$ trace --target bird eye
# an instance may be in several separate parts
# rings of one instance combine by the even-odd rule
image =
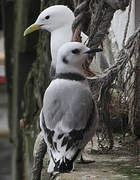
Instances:
[[[45,18],[45,19],[49,19],[50,17],[48,14]]]
[[[64,56],[63,61],[65,64],[68,64],[68,61]]]
[[[72,50],[72,53],[75,54],[79,54],[80,52],[80,50],[79,49],[76,49]]]

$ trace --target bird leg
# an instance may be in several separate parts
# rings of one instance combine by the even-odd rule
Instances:
[[[78,164],[88,164],[96,162],[94,161],[96,160],[89,160],[91,159],[86,160],[88,159],[83,159],[83,155],[81,153],[80,160],[77,161]]]
[[[60,173],[50,173],[50,180],[54,180],[58,179],[59,180],[59,177]]]

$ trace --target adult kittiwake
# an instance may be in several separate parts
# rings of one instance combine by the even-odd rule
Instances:
[[[48,172],[54,172],[63,173],[72,171],[74,162],[85,146],[91,139],[95,133],[97,126],[99,117],[98,116],[98,112],[91,93],[87,80],[84,74],[82,69],[82,65],[87,58],[88,54],[94,52],[98,51],[98,49],[90,49],[81,43],[77,42],[68,42],[61,46],[58,52],[57,59],[56,70],[56,74],[55,79],[51,82],[44,95],[43,106],[40,115],[40,125],[44,135],[44,139],[47,145],[47,150],[50,158],[50,162],[48,168]]]
[[[24,35],[26,35],[36,30],[43,29],[49,31],[51,34],[51,42],[50,42],[52,61],[51,63],[50,74],[52,78],[55,74],[56,64],[57,54],[58,50],[64,43],[69,42],[72,40],[72,24],[75,18],[73,13],[67,6],[61,5],[55,5],[48,8],[41,12],[36,21],[36,22],[29,27],[25,30]],[[82,42],[84,45],[88,40],[88,36],[81,32]],[[96,71],[98,72],[98,68]],[[97,67],[96,63],[95,66]]]

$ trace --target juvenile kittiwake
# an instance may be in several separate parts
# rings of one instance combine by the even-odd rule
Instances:
[[[48,8],[41,12],[37,19],[35,23],[30,26],[25,30],[24,35],[26,35],[36,30],[43,29],[49,31],[51,34],[51,42],[50,42],[52,61],[51,63],[50,74],[52,78],[55,74],[56,65],[57,53],[59,49],[64,43],[69,42],[72,40],[72,24],[74,20],[75,19],[74,14],[67,6],[61,5],[55,5]],[[81,35],[82,39],[82,43],[84,44],[88,42],[88,36],[86,35],[82,32]],[[96,71],[97,73],[98,71],[98,67]],[[97,66],[96,63],[95,66]]]
[[[50,162],[48,168],[48,172],[56,172],[60,173],[69,172],[73,169],[73,164],[77,157],[81,152],[87,143],[92,138],[95,133],[97,126],[99,117],[98,116],[98,112],[95,104],[86,78],[84,74],[82,69],[82,65],[87,58],[88,54],[99,50],[97,49],[90,49],[84,45],[78,42],[68,42],[61,46],[58,52],[57,59],[56,70],[56,74],[55,79],[51,82],[44,95],[43,106],[40,115],[40,125],[44,135],[44,139],[47,145],[47,150],[50,158]]]

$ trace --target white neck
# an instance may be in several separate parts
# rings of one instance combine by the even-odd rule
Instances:
[[[52,61],[51,65],[54,65],[52,66],[56,67],[57,55],[58,49],[65,43],[71,41],[72,37],[72,24],[68,25],[67,25],[56,30],[52,32],[51,33],[51,47]]]
[[[78,73],[84,76],[83,69],[81,65],[74,66],[69,64],[65,64],[61,62],[58,63],[60,64],[56,66],[56,72],[57,74],[62,73]]]

